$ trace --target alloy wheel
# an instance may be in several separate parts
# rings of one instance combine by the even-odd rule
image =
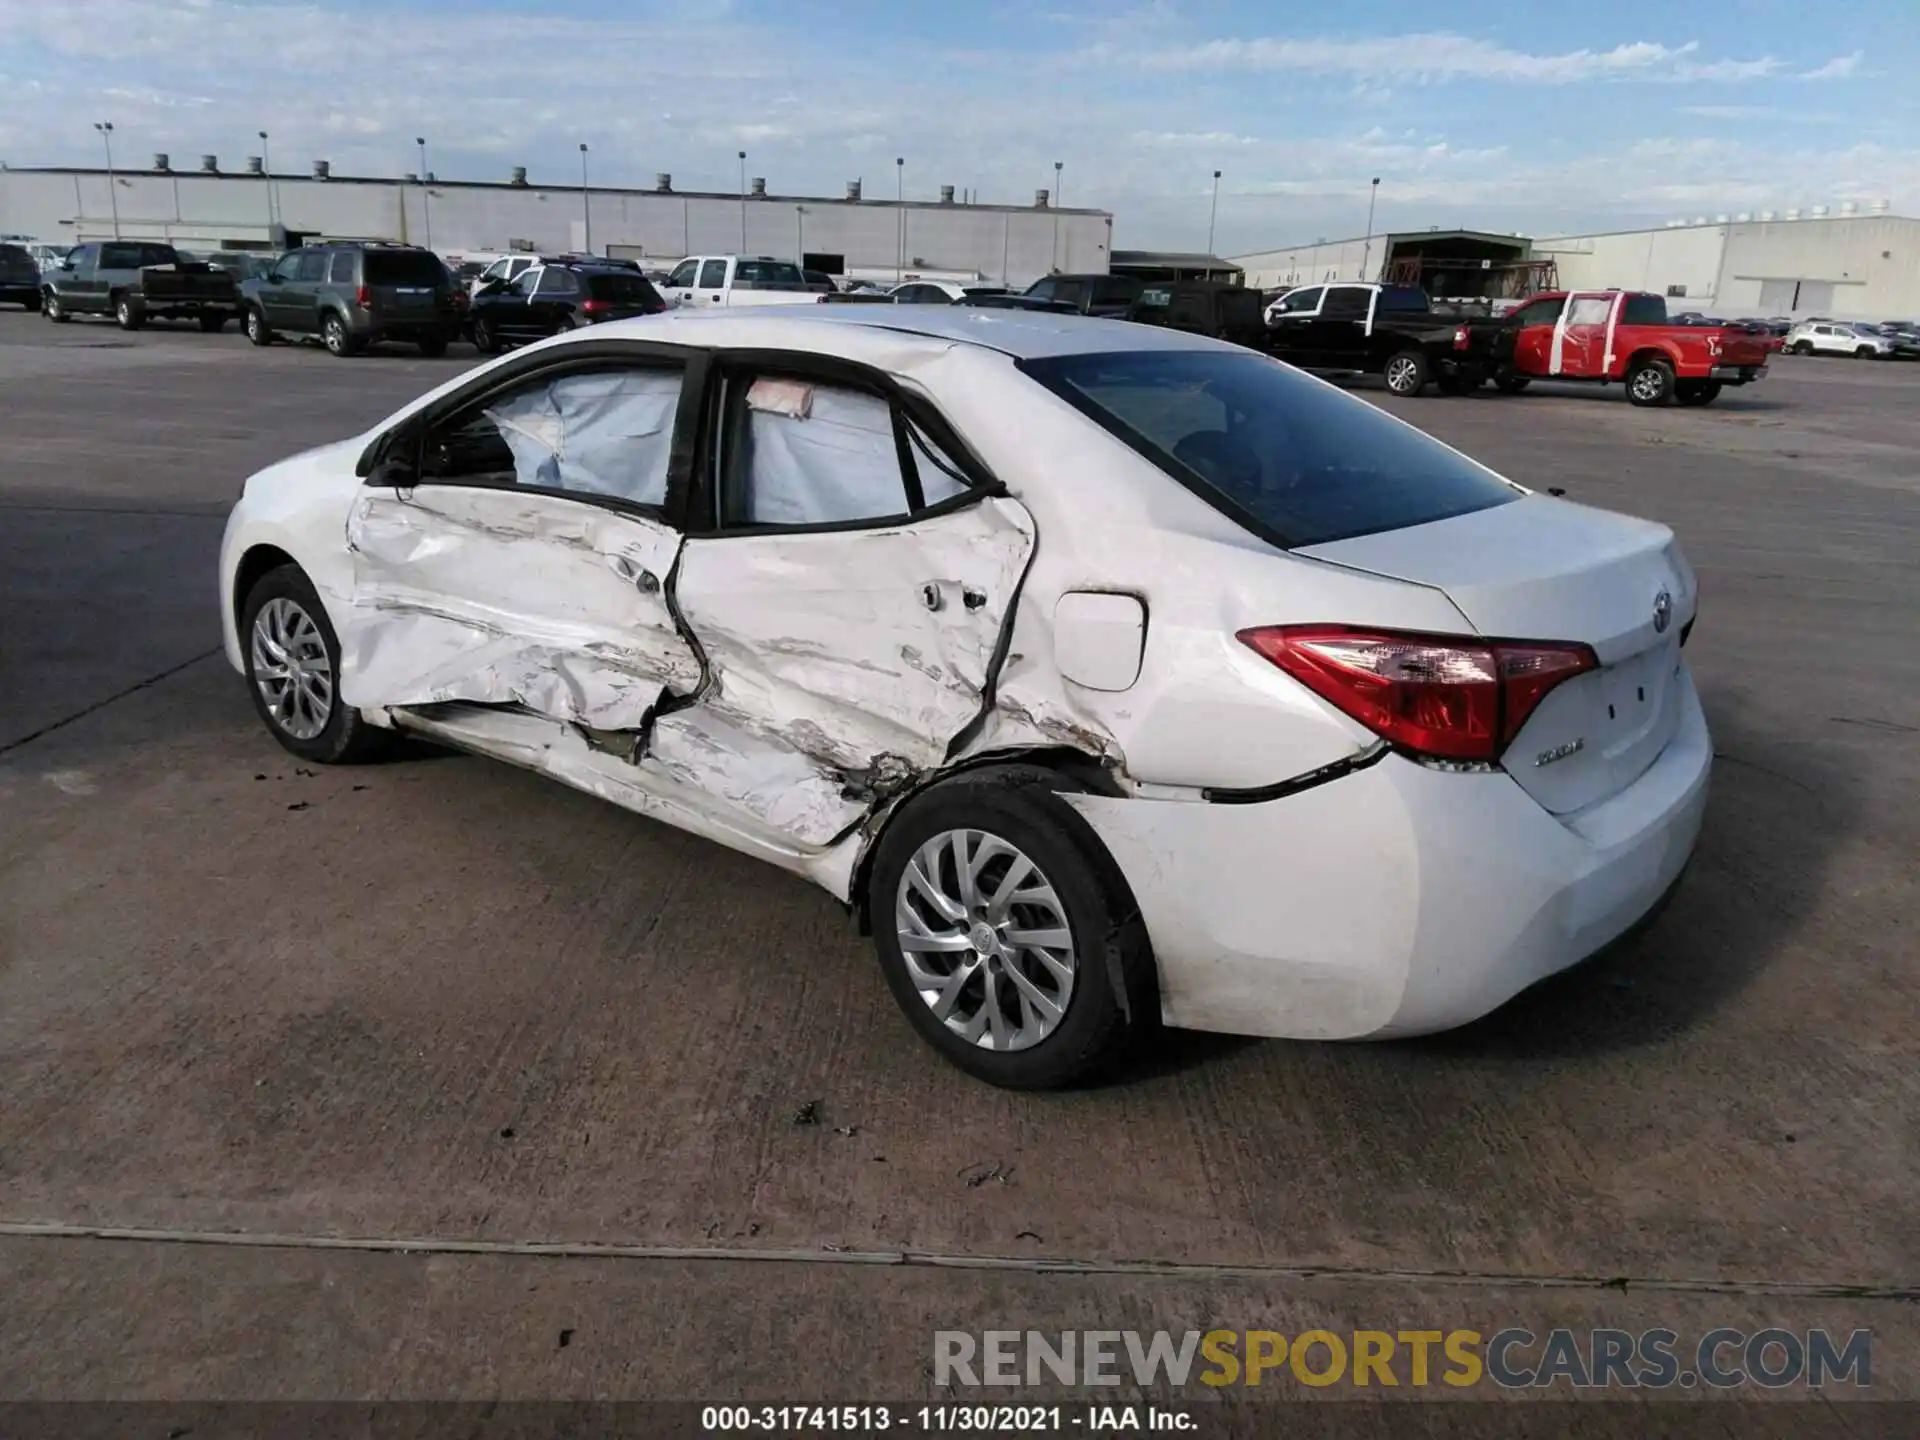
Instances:
[[[1411,388],[1416,372],[1416,367],[1413,361],[1407,358],[1399,358],[1389,362],[1385,377],[1389,388],[1397,393],[1403,393]]]
[[[1658,371],[1649,365],[1636,372],[1632,382],[1632,393],[1634,397],[1644,401],[1658,398],[1662,389],[1662,382]]]
[[[1077,977],[1077,950],[1064,903],[1037,863],[1010,842],[980,829],[956,829],[937,833],[919,847],[901,877],[896,896],[896,934],[905,967],[917,993],[946,1028],[970,1044],[1003,1053],[1027,1049],[1048,1038],[1064,1019]]]
[[[296,600],[278,596],[266,602],[255,617],[251,632],[251,655],[253,678],[273,723],[294,739],[311,740],[324,730],[333,712],[334,680],[324,638],[312,617]]]

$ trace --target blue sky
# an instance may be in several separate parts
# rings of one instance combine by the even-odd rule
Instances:
[[[884,4],[871,0],[460,0],[0,0],[0,160],[16,165],[98,161],[97,118],[114,121],[117,160],[139,166],[160,149],[189,164],[206,151],[237,165],[268,129],[276,170],[328,157],[338,173],[399,173],[417,166],[413,137],[428,136],[432,169],[444,178],[502,179],[518,163],[550,183],[575,177],[584,140],[596,184],[643,184],[665,169],[681,189],[734,187],[741,147],[775,193],[836,193],[852,177],[890,196],[895,156],[905,156],[907,190],[930,199],[939,183],[977,189],[982,200],[1028,202],[1062,161],[1066,203],[1113,210],[1119,246],[1203,246],[1214,170],[1222,169],[1216,247],[1224,253],[1361,232],[1370,178],[1381,177],[1378,228],[1467,225],[1538,233],[1884,196],[1902,213],[1920,213],[1920,0],[1702,0],[1553,4],[1452,0],[1445,4],[1150,0],[1092,8],[1068,1]]]

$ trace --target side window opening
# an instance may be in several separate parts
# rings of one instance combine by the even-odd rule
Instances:
[[[923,506],[936,506],[967,492],[973,487],[961,467],[911,419],[901,421],[922,493],[921,497]]]
[[[764,374],[729,384],[730,414],[721,467],[721,521],[723,525],[816,525],[907,516],[912,507],[892,405],[880,396],[856,389]]]
[[[722,259],[711,259],[704,262],[701,269],[697,288],[708,289],[717,289],[724,288],[726,279],[726,261]]]
[[[422,463],[422,479],[427,482],[527,488],[613,498],[656,508],[665,502],[669,455],[683,377],[678,369],[633,367],[565,373],[528,384],[453,418],[430,437]]]
[[[325,279],[328,261],[326,252],[315,250],[301,252],[296,278],[303,282],[315,282]]]
[[[354,279],[354,254],[349,251],[340,251],[333,254],[329,276],[330,284],[352,283]]]

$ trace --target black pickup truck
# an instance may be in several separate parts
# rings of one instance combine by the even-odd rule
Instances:
[[[240,301],[232,273],[210,264],[184,260],[172,246],[158,243],[116,241],[81,244],[43,278],[42,309],[48,319],[61,324],[78,314],[111,314],[123,329],[137,330],[150,318],[195,318],[203,331],[214,332],[240,315]]]
[[[1413,286],[1350,283],[1301,286],[1284,295],[1268,313],[1267,351],[1277,358],[1309,370],[1380,375],[1395,395],[1416,396],[1431,382],[1448,394],[1467,393],[1484,382],[1480,362],[1469,354],[1471,335],[1464,323],[1432,312],[1426,293]]]

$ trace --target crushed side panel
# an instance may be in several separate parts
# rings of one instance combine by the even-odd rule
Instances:
[[[699,685],[700,663],[678,632],[661,593],[680,543],[678,535],[663,524],[563,498],[498,490],[431,487],[408,493],[368,489],[349,515],[347,538],[354,564],[354,595],[342,637],[344,699],[359,706],[402,706],[456,701],[521,706],[555,718],[609,731],[639,727],[664,691],[689,694]]]

